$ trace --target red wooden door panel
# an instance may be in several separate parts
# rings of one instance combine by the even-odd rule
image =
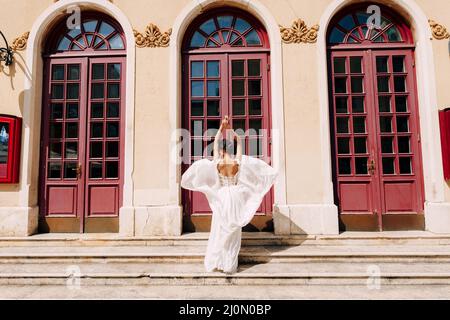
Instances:
[[[80,231],[81,222],[84,212],[84,179],[80,170],[84,162],[85,138],[84,140],[86,109],[86,91],[82,89],[86,86],[87,64],[87,58],[73,58],[69,59],[55,59],[47,61],[45,69],[44,96],[42,124],[42,141],[40,174],[41,180],[40,200],[41,218],[43,225],[43,229],[49,229],[60,222],[60,231]]]
[[[334,140],[336,156],[336,170],[339,187],[338,194],[340,209],[342,213],[361,214],[375,214],[381,211],[379,196],[378,176],[371,173],[370,166],[377,151],[373,114],[371,107],[371,86],[370,71],[371,65],[370,58],[363,52],[332,52],[332,68],[333,108],[332,113],[334,117]]]
[[[206,157],[212,158],[212,140],[216,131],[205,133],[208,129],[217,130],[224,115],[230,116],[234,128],[240,134],[244,134],[244,152],[270,162],[270,125],[269,102],[270,96],[268,59],[270,51],[267,33],[259,21],[245,12],[238,9],[228,9],[218,8],[209,11],[195,19],[187,32],[183,41],[183,106],[182,127],[189,130],[191,134],[189,149],[191,162]],[[194,193],[183,190],[182,194],[184,210],[184,230],[189,231],[209,231],[211,212],[205,197],[199,193]],[[269,192],[258,210],[258,214],[248,228],[271,230],[272,192]],[[189,164],[182,164],[182,172],[186,170]]]
[[[327,34],[330,63],[330,106],[334,152],[335,192],[340,211],[340,219],[345,230],[379,230],[424,229],[423,211],[424,199],[419,120],[417,101],[416,77],[414,65],[414,39],[408,23],[389,8],[380,4],[381,12],[380,25],[373,24],[372,17],[367,11],[367,5],[357,4],[346,8],[334,17]],[[357,56],[362,60],[361,69]]]
[[[189,154],[191,163],[205,157],[212,158],[213,139],[220,125],[221,120],[223,116],[228,114],[228,108],[227,103],[228,99],[227,80],[227,59],[226,55],[203,55],[199,56],[190,56],[185,63],[184,70],[187,70],[188,78],[185,83],[185,93],[184,126],[182,126],[190,131],[191,138]],[[184,197],[186,208],[190,214],[209,215],[211,211],[206,198],[202,193],[189,191],[184,191]],[[184,171],[190,165],[184,164]]]
[[[191,133],[190,158],[192,162],[205,157],[212,158],[213,139],[223,117],[229,114],[234,129],[243,136],[245,154],[260,158],[270,163],[270,148],[268,144],[270,137],[270,123],[268,95],[269,86],[268,81],[267,54],[238,54],[205,55],[190,55],[184,63],[185,77],[184,88],[185,86],[183,125]],[[209,229],[209,220],[211,213],[206,197],[202,193],[183,190],[183,200],[186,218],[194,220],[194,224],[198,225],[196,230]],[[265,216],[271,213],[272,203],[272,192],[269,192],[258,210],[257,214]],[[195,216],[209,217],[203,222],[195,222]],[[187,169],[188,165],[183,165],[183,172]]]
[[[229,99],[227,104],[229,107],[228,114],[231,118],[233,127],[238,134],[242,136],[243,144],[243,154],[255,157],[265,161],[270,164],[270,123],[269,100],[268,61],[268,55],[264,53],[255,53],[251,54],[229,54],[228,63],[228,74],[230,75],[228,79]],[[257,211],[257,215],[263,215],[270,214],[272,210],[272,190],[266,196]]]
[[[334,51],[331,54],[331,66],[332,76],[330,80],[333,89],[332,98],[333,129],[335,160],[335,169],[337,180],[337,197],[342,218],[347,219],[359,214],[377,224],[379,228],[390,228],[389,223],[395,224],[394,228],[400,228],[402,216],[423,214],[423,191],[418,112],[415,94],[415,74],[413,66],[413,54],[411,50],[396,50]],[[399,216],[392,218],[393,213]]]
[[[382,207],[382,213],[404,213],[408,212],[415,213],[423,211],[422,170],[420,146],[418,113],[415,92],[415,74],[413,66],[413,54],[411,50],[373,51],[373,69],[376,74],[376,85],[374,85],[374,92],[377,120],[377,128],[380,150],[377,160],[381,186]]]
[[[125,89],[122,80],[125,70],[124,57],[112,58],[82,58],[54,59],[48,60],[46,68],[47,74],[44,95],[42,126],[41,183],[40,197],[41,231],[64,232],[98,232],[117,231],[119,209],[122,202],[123,160],[123,143],[124,129],[121,121],[124,117]]]
[[[40,220],[39,229],[44,232],[117,232],[119,208],[122,204],[124,127],[123,122],[125,114],[125,67],[126,43],[123,31],[118,23],[102,13],[93,11],[83,11],[82,19],[79,28],[69,29],[62,17],[47,38],[43,55],[45,59],[41,144],[40,188],[39,193]]]
[[[110,57],[108,58],[91,58],[89,62],[90,78],[88,92],[87,125],[87,133],[86,137],[87,143],[85,168],[84,172],[86,181],[85,212],[85,232],[96,231],[100,226],[116,222],[122,202],[123,166],[124,127],[122,120],[125,116],[125,86],[122,80],[126,73],[124,57]]]

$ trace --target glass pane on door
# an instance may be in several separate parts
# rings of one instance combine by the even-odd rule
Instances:
[[[246,154],[256,157],[261,158],[267,155],[268,137],[268,131],[264,119],[267,110],[264,110],[264,81],[266,81],[263,72],[263,60],[256,57],[251,57],[247,58],[239,57],[235,58],[231,56],[231,75],[230,79],[231,89],[231,95],[230,99],[232,108],[231,112],[232,124],[236,132],[244,138],[243,144]]]
[[[118,62],[101,61],[99,58],[91,64],[91,87],[93,91],[88,102],[88,126],[89,130],[88,141],[88,152],[89,156],[88,171],[88,178],[98,183],[106,180],[110,181],[119,179],[121,136],[121,106],[123,98],[121,94],[123,84],[121,83],[123,66],[122,63]],[[109,161],[113,155],[117,159],[114,161]]]

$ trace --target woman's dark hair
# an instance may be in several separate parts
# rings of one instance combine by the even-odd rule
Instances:
[[[237,151],[237,145],[234,140],[224,139],[223,138],[220,142],[219,147],[223,152],[226,152],[231,155],[235,155]]]

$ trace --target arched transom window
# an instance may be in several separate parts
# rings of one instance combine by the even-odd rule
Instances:
[[[187,46],[192,49],[197,48],[214,48],[226,46],[237,47],[250,47],[254,46],[259,47],[263,46],[264,41],[261,36],[258,26],[254,25],[251,21],[239,16],[230,14],[228,15],[220,15],[212,17],[199,25],[193,33]]]
[[[329,33],[328,42],[330,45],[345,44],[378,43],[411,43],[411,37],[407,29],[403,24],[387,16],[382,13],[379,21],[375,20],[372,14],[369,14],[364,11],[356,11],[339,17]]]
[[[50,50],[54,52],[83,51],[87,49],[96,50],[125,50],[125,43],[122,31],[111,22],[91,17],[84,20],[78,28],[70,29],[66,27],[66,32],[58,38],[56,42]]]

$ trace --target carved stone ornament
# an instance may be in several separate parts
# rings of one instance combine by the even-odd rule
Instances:
[[[433,20],[430,19],[429,22],[430,26],[432,30],[433,37],[438,40],[441,40],[450,38],[450,34],[444,26],[439,24]]]
[[[170,40],[170,36],[172,32],[172,28],[165,32],[163,34],[156,25],[151,23],[146,27],[145,34],[140,33],[136,30],[133,30],[134,33],[136,46],[140,48],[147,47],[168,47]]]
[[[317,40],[319,28],[319,25],[314,25],[309,29],[306,24],[303,20],[299,19],[292,23],[292,25],[290,28],[286,28],[280,25],[280,32],[283,42],[288,43],[315,43]]]
[[[26,49],[28,37],[29,37],[30,32],[26,32],[19,37],[13,40],[11,47],[12,50],[15,51],[22,51]]]

